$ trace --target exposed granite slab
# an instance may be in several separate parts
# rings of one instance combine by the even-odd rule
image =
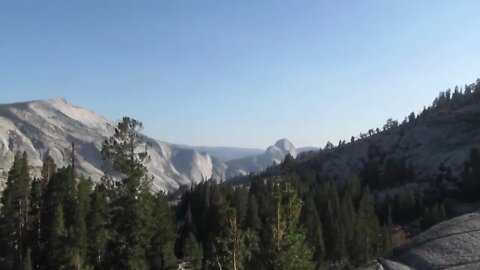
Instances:
[[[480,213],[476,212],[452,219],[441,223],[421,234],[408,243],[400,247],[395,249],[377,262],[364,268],[365,269],[385,269],[398,270],[421,269],[429,270],[444,269],[480,269]]]

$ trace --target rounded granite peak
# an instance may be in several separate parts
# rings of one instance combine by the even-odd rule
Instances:
[[[283,150],[295,149],[295,147],[288,139],[284,138],[279,140],[273,145]]]
[[[274,146],[281,150],[284,155],[289,154],[293,155],[291,156],[296,156],[297,152],[297,151],[294,145],[288,139],[284,138],[277,141]]]

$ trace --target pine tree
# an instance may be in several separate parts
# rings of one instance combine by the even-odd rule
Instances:
[[[273,241],[273,246],[269,252],[271,263],[274,269],[284,270],[303,269],[314,269],[315,265],[311,259],[313,256],[313,250],[307,242],[305,230],[299,224],[299,218],[302,206],[302,202],[293,188],[287,183],[282,183],[274,189],[273,200],[274,198],[274,209],[272,223],[270,224],[271,228],[271,238]]]
[[[240,226],[245,223],[246,215],[248,210],[248,206],[249,194],[247,189],[243,187],[240,187],[235,189],[235,195],[234,193],[235,198],[234,207],[235,205],[237,219],[237,223]]]
[[[339,217],[339,224],[342,226],[344,235],[345,245],[347,251],[346,253],[350,254],[352,249],[352,245],[354,240],[354,235],[356,215],[355,210],[350,193],[351,192],[347,192],[343,197],[341,203],[341,207]]]
[[[67,243],[67,233],[64,222],[64,216],[62,204],[58,204],[55,208],[53,216],[49,223],[48,230],[45,231],[46,236],[45,257],[45,268],[54,270],[57,269],[65,269],[68,261],[68,255],[66,251]]]
[[[384,254],[389,251],[394,247],[393,238],[393,236],[390,230],[391,229],[386,226],[383,226],[381,229],[381,245],[379,254],[381,255]]]
[[[111,191],[112,199],[109,213],[110,217],[109,222],[111,237],[108,244],[107,263],[108,267],[112,269],[123,269],[127,270],[131,269],[140,270],[148,268],[147,249],[150,242],[149,235],[145,228],[149,227],[148,223],[149,219],[148,212],[142,211],[145,209],[143,204],[145,201],[143,197],[150,192],[150,179],[145,164],[149,159],[147,151],[147,146],[144,142],[140,132],[143,127],[142,123],[136,120],[125,117],[121,121],[117,126],[113,136],[106,140],[102,148],[102,154],[106,162],[111,165],[113,169],[125,176],[121,181],[108,181],[115,184],[108,187],[114,188]],[[113,179],[106,173],[105,179]]]
[[[330,231],[327,232],[331,235],[332,242],[331,251],[331,258],[335,265],[348,255],[346,247],[345,238],[345,233],[342,226],[341,225],[337,219],[332,219],[332,226]]]
[[[424,210],[421,223],[422,229],[425,230],[434,225],[435,224],[434,217],[434,216],[430,208],[426,207]]]
[[[260,246],[260,238],[257,230],[251,228],[247,228],[243,233],[244,242],[246,251],[245,254],[245,258],[244,269],[263,269],[263,267]]]
[[[250,228],[256,230],[260,230],[262,224],[261,220],[259,216],[259,208],[258,203],[254,195],[250,194],[248,198],[247,213],[246,211],[245,225],[244,227]]]
[[[325,257],[325,249],[323,237],[322,223],[321,222],[315,205],[313,201],[312,197],[309,196],[305,201],[306,201],[301,213],[300,219],[306,228],[306,236],[310,244],[314,249],[313,259],[316,264],[316,269],[320,269],[324,262],[323,261]]]
[[[78,209],[78,204],[77,183],[75,179],[74,171],[72,167],[64,167],[55,172],[46,186],[43,198],[41,215],[40,232],[41,239],[44,244],[42,260],[48,269],[59,269],[78,265],[74,262],[80,253],[77,239],[87,237],[84,235],[77,235],[82,221],[83,213],[77,213]]]
[[[439,208],[438,221],[439,222],[446,221],[444,220],[448,219],[448,217],[445,207],[446,206],[442,203]]]
[[[441,205],[435,204],[431,209],[427,208],[425,210],[422,217],[422,223],[421,221],[422,227],[423,229],[427,229],[434,225],[447,219],[447,216],[444,204],[442,203]]]
[[[223,269],[239,270],[243,269],[246,258],[249,254],[245,244],[245,234],[240,228],[237,220],[236,209],[223,206],[220,210],[226,219],[226,222],[219,234],[215,239],[213,244],[214,246],[214,251],[219,259],[215,262]]]
[[[362,196],[361,192],[360,181],[357,177],[353,175],[348,175],[344,182],[343,189],[343,193],[342,191],[343,197],[344,197],[348,195],[353,203],[354,202],[358,202]]]
[[[173,212],[171,209],[165,196],[161,191],[155,195],[150,194],[143,196],[144,200],[148,200],[148,202],[144,202],[144,212],[151,213],[151,219],[148,223],[150,226],[148,234],[150,234],[150,244],[147,251],[149,257],[150,269],[170,269],[174,267],[176,262],[176,258],[174,254],[174,244],[176,235],[175,235],[173,222],[174,218]]]
[[[184,257],[190,264],[191,269],[194,270],[201,270],[202,264],[203,250],[201,244],[197,242],[194,235],[191,232],[186,239],[185,246],[183,251]]]
[[[28,247],[28,235],[30,186],[30,180],[28,162],[26,152],[23,155],[17,154],[14,159],[14,163],[8,173],[8,178],[1,200],[2,206],[0,214],[0,221],[1,245],[0,256],[4,262],[2,267],[6,269],[19,269],[24,261],[23,256]]]
[[[360,202],[355,229],[354,236],[355,241],[354,246],[350,254],[355,265],[361,265],[365,264],[374,258],[378,256],[381,251],[379,245],[381,242],[379,238],[381,234],[378,219],[375,213],[373,197],[367,192],[365,192]]]
[[[480,191],[480,149],[474,148],[470,150],[469,159],[465,163],[465,167],[463,177],[462,189],[465,197],[470,200],[478,200],[478,194]]]
[[[407,222],[411,220],[417,215],[416,202],[414,194],[412,190],[408,190],[410,191],[404,191],[399,194],[396,199],[395,215],[400,222]]]
[[[80,264],[84,264],[87,260],[88,238],[87,226],[86,221],[87,215],[90,210],[90,199],[91,185],[92,185],[90,181],[81,177],[78,183],[77,188],[76,202],[74,206],[76,214],[72,225],[71,236],[72,241],[74,246],[74,251],[71,257],[75,257],[74,262],[80,261]]]
[[[31,249],[31,260],[36,269],[43,264],[42,257],[44,243],[42,241],[42,216],[43,202],[44,188],[42,181],[34,178],[31,185],[30,200],[30,214],[29,212],[30,220],[29,237],[28,237]]]
[[[182,194],[181,202],[177,205],[176,212],[176,217],[180,224],[182,224],[177,233],[177,239],[175,243],[175,253],[177,257],[181,258],[185,257],[184,252],[185,247],[187,239],[191,234],[195,234],[196,230],[195,225],[192,214],[190,196],[190,192]]]
[[[24,259],[22,265],[22,270],[33,270],[33,267],[31,255],[31,250],[32,249],[28,248],[24,257]]]
[[[107,227],[108,213],[108,208],[105,189],[103,185],[97,185],[91,195],[91,200],[90,209],[87,215],[87,225],[88,239],[87,260],[94,269],[101,269],[104,261],[105,253],[108,237]]]
[[[342,243],[338,239],[340,231],[335,227],[339,227],[336,216],[331,203],[329,199],[326,206],[325,214],[322,219],[324,222],[323,228],[324,228],[325,247],[327,251],[327,258],[336,264],[341,258],[338,253],[342,250]]]
[[[69,250],[67,252],[67,260],[65,264],[65,269],[72,269],[79,270],[83,269],[84,265],[84,262],[81,257],[80,252],[78,248],[74,246],[71,246]]]
[[[338,267],[339,270],[353,270],[354,268],[351,264],[347,258],[342,258]]]

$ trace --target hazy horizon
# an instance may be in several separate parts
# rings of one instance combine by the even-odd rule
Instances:
[[[0,70],[1,103],[64,98],[70,103],[93,111],[113,121],[125,115],[143,121],[146,135],[171,143],[201,146],[222,146],[264,149],[279,139],[287,138],[297,147],[309,146],[323,147],[328,140],[335,143],[383,125],[388,117],[401,120],[412,111],[417,112],[430,104],[440,91],[475,81],[479,76],[480,18],[477,13],[480,4],[472,1],[436,1],[389,3],[381,1],[330,3],[315,1],[280,3],[276,1],[229,3],[184,1],[163,3],[118,1],[112,2],[85,1],[79,2],[49,1],[40,3],[33,1],[1,2],[0,16]]]

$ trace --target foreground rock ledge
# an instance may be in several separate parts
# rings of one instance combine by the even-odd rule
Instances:
[[[363,268],[367,270],[372,269],[398,270],[421,269],[480,269],[480,213],[476,212],[470,214],[464,215],[441,223],[431,228],[413,239],[408,243],[398,248],[396,248],[384,257],[379,259],[374,263]]]

